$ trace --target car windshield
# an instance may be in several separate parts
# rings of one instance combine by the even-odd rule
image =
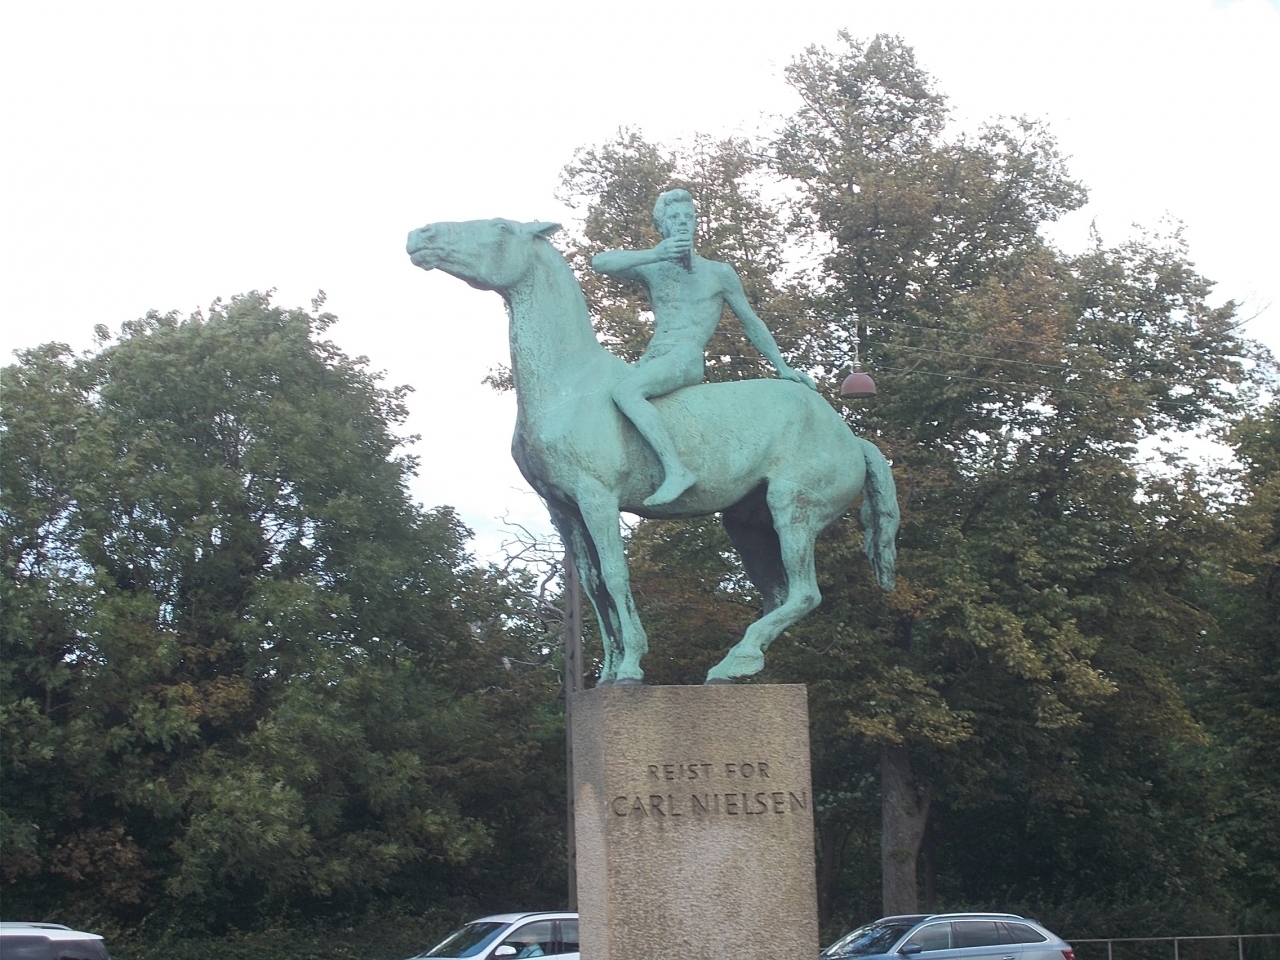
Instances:
[[[483,952],[508,924],[494,921],[468,923],[452,933],[436,946],[412,959],[429,958],[466,958],[475,956]]]
[[[855,958],[887,953],[898,939],[915,925],[919,920],[910,921],[876,922],[859,927],[824,950],[821,956],[831,958]]]

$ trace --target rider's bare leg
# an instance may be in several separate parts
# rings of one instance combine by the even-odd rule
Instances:
[[[632,422],[660,459],[664,472],[664,480],[657,490],[643,502],[645,506],[658,506],[675,500],[697,481],[697,476],[685,467],[679,457],[672,439],[658,412],[648,401],[645,394],[645,385],[639,376],[622,382],[613,392],[613,399],[623,413]]]

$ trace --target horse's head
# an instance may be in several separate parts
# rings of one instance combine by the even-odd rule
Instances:
[[[407,250],[413,263],[427,270],[438,268],[480,289],[504,292],[518,284],[532,266],[535,242],[559,229],[561,225],[553,223],[523,223],[500,219],[460,222],[446,222],[431,224],[409,232]]]

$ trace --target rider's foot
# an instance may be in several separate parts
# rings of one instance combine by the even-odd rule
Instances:
[[[696,483],[698,476],[681,465],[676,470],[668,471],[662,484],[657,491],[644,501],[644,505],[649,507],[663,505],[674,501]]]

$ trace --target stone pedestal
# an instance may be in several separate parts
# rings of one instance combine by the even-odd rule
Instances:
[[[575,695],[572,711],[578,898],[582,960],[813,960],[818,954],[812,796],[806,691],[801,685],[599,687]]]

